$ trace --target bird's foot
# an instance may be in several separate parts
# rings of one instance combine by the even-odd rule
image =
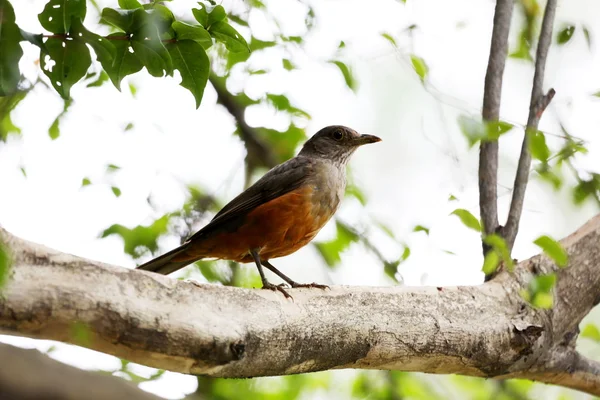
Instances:
[[[313,282],[313,283],[306,284],[302,284],[292,281],[291,280],[290,284],[292,288],[314,288],[323,289],[321,290],[329,289],[329,286],[325,285],[318,284]]]
[[[290,298],[293,299],[291,295],[284,289],[284,284],[276,285],[272,284],[269,282],[265,281],[264,283],[263,281],[263,285],[262,289],[266,289],[281,292],[286,298]]]

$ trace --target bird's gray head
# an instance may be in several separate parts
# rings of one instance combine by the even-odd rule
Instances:
[[[361,145],[382,141],[379,137],[372,135],[360,134],[350,128],[339,125],[332,125],[324,128],[319,131],[308,140],[304,145],[299,154],[301,156],[317,157],[326,159],[337,162],[341,164],[346,164],[350,155]]]

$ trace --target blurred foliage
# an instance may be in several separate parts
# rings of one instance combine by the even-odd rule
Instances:
[[[522,297],[536,307],[544,309],[551,309],[554,303],[553,289],[556,283],[557,276],[553,273],[541,275],[535,276],[530,280],[528,287],[521,292]]]
[[[537,238],[534,243],[542,249],[546,255],[547,255],[560,267],[566,267],[568,262],[568,255],[566,251],[559,242],[558,242],[548,236],[544,235]]]
[[[6,282],[9,276],[9,272],[11,264],[11,258],[8,249],[7,245],[0,241],[0,291]]]

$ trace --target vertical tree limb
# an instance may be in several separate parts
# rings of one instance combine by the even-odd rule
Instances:
[[[490,52],[485,82],[482,116],[484,121],[497,121],[499,117],[503,75],[508,49],[508,36],[509,32],[514,0],[498,0],[496,4]],[[480,148],[479,167],[479,175],[480,213],[483,224],[483,228],[486,235],[494,233],[498,227],[497,194],[498,146],[498,141],[482,141]],[[484,243],[484,254],[487,247]]]
[[[518,232],[519,223],[522,212],[531,163],[531,155],[529,149],[529,136],[537,131],[538,125],[543,112],[551,100],[555,93],[552,88],[545,96],[543,90],[543,85],[546,61],[549,47],[552,40],[553,24],[556,10],[557,0],[548,0],[546,5],[536,55],[535,68],[528,120],[517,169],[509,213],[505,227],[503,229],[503,235],[509,248],[512,249]]]

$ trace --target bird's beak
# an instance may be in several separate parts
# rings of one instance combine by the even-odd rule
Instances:
[[[382,139],[378,137],[373,135],[366,134],[362,134],[354,140],[356,145],[359,146],[366,144],[374,143],[382,141],[380,140]]]

